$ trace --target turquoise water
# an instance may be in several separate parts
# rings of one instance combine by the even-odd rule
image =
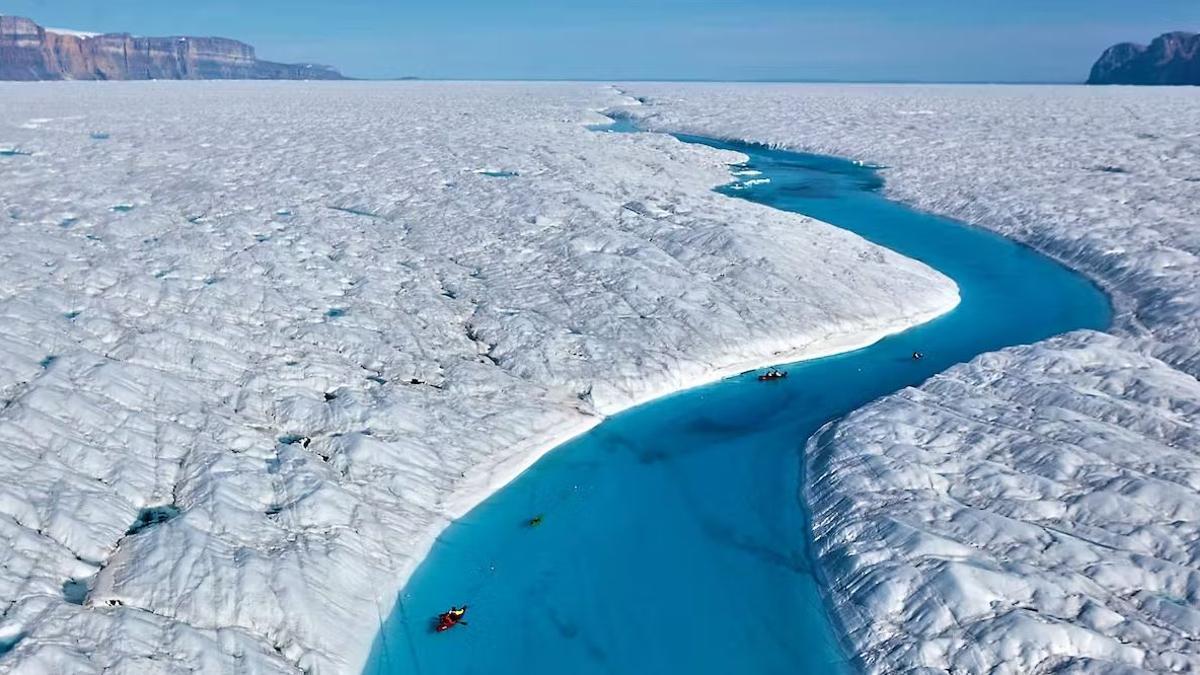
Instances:
[[[959,283],[963,302],[953,313],[860,351],[789,366],[786,380],[760,384],[752,373],[671,396],[611,418],[591,432],[555,450],[446,531],[410,581],[377,640],[366,673],[520,674],[783,673],[836,673],[853,671],[812,572],[800,460],[807,438],[827,421],[980,353],[1080,328],[1103,329],[1111,321],[1108,299],[1088,281],[1046,257],[985,231],[913,210],[882,197],[880,176],[872,169],[843,160],[681,135],[680,140],[741,151],[751,157],[745,169],[761,171],[768,184],[732,183],[721,192],[825,220],[935,267]],[[468,602],[470,625],[435,635],[429,628],[436,613]],[[541,513],[543,524],[531,528],[527,521]]]

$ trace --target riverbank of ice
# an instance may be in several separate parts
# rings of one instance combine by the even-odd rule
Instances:
[[[1059,87],[636,84],[627,88],[648,103],[629,108],[649,126],[847,156],[883,166],[889,194],[916,206],[988,227],[1041,250],[1088,274],[1113,295],[1118,313],[1113,336],[1087,332],[981,357],[915,388],[885,398],[848,417],[811,446],[809,482],[816,543],[834,602],[868,671],[1005,672],[1185,671],[1200,668],[1196,617],[1200,615],[1200,562],[1194,549],[1200,442],[1196,420],[1200,405],[1200,265],[1199,136],[1191,122],[1200,112],[1200,99],[1183,90]]]
[[[1200,490],[1200,382],[1154,358],[1138,354],[1113,336],[1081,332],[1033,345],[987,354],[854,413],[810,444],[808,468],[815,541],[838,612],[870,673],[927,668],[955,672],[1190,672],[1200,668],[1200,612],[1197,597]]]
[[[0,86],[0,141],[30,153],[1,158],[0,291],[0,534],[6,543],[0,575],[0,672],[355,672],[403,582],[442,527],[548,449],[622,407],[750,366],[858,346],[946,311],[958,301],[954,284],[932,270],[828,225],[715,194],[736,157],[655,135],[599,135],[584,128],[620,98],[595,85],[427,83],[65,83]]]

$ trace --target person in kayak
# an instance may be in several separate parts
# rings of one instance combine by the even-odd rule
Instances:
[[[461,608],[452,606],[450,610],[439,615],[436,627],[436,632],[443,632],[458,625],[468,625],[463,617],[468,608],[466,604]]]

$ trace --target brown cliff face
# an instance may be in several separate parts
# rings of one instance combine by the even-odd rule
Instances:
[[[33,80],[48,79],[49,75],[44,51],[45,35],[44,30],[32,21],[18,17],[0,16],[0,79]]]
[[[47,31],[29,19],[0,15],[0,80],[64,80],[227,79],[343,79],[342,75],[331,67],[308,64],[284,64],[258,60],[253,47],[245,43],[223,38],[167,37],[136,37],[126,34],[111,34],[83,37]]]
[[[1106,50],[1092,68],[1088,84],[1168,85],[1200,85],[1200,34],[1181,32],[1162,34],[1147,46],[1130,43],[1118,44]]]

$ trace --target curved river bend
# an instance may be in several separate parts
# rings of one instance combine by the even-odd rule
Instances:
[[[789,366],[787,380],[760,384],[752,373],[670,396],[616,416],[547,455],[509,485],[446,530],[408,584],[376,642],[367,674],[623,674],[840,673],[854,670],[812,571],[800,459],[807,439],[827,421],[981,353],[1082,328],[1105,329],[1112,313],[1106,297],[1086,279],[1044,256],[992,233],[911,209],[881,196],[882,181],[874,170],[839,159],[776,150],[750,144],[679,135],[681,141],[742,152],[769,183],[731,183],[720,192],[833,223],[937,269],[957,282],[963,301],[952,313],[859,351]],[[470,603],[469,625],[437,636],[429,630],[432,618],[453,603]],[[540,526],[528,527],[530,517],[545,514]]]

